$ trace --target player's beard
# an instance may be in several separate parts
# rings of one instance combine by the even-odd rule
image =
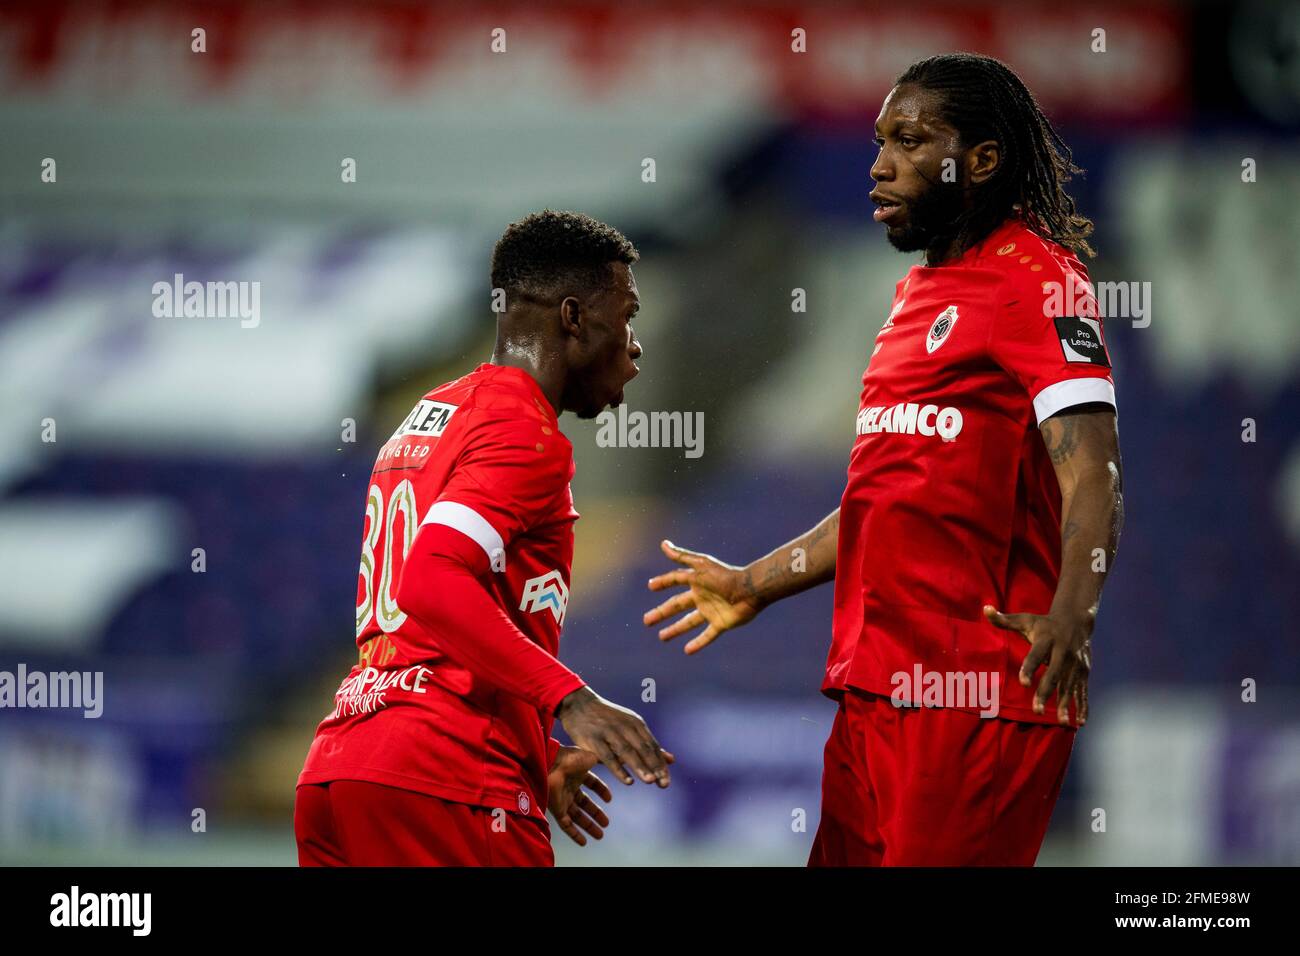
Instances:
[[[887,239],[894,248],[903,252],[913,252],[927,249],[938,240],[948,239],[955,234],[957,221],[963,210],[963,193],[960,184],[940,182],[931,185],[927,191],[908,203],[906,224],[896,229],[887,229]]]

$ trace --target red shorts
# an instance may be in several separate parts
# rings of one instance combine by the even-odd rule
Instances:
[[[896,708],[889,697],[849,691],[844,695],[825,749],[821,819],[809,859],[808,866],[1031,866],[1035,862],[1064,778],[1077,730],[1069,727],[1009,721],[951,709]]]
[[[489,808],[446,801],[433,796],[369,782],[340,780],[324,784],[303,784],[296,791],[294,826],[300,866],[554,866],[554,859],[546,822]]]

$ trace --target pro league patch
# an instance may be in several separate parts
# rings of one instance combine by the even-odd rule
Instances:
[[[1111,364],[1101,334],[1100,325],[1097,319],[1074,317],[1056,317],[1054,321],[1066,362],[1085,363],[1110,368]]]

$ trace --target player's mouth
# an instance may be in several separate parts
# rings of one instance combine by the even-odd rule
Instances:
[[[632,367],[632,374],[625,379],[624,387],[620,388],[611,405],[615,407],[624,403],[624,393],[626,385],[639,374],[640,370],[633,362]]]
[[[873,216],[875,222],[886,222],[900,214],[904,207],[900,202],[889,198],[872,194],[872,199],[876,206]]]

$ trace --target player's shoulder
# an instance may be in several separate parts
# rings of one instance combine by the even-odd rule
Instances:
[[[472,373],[429,393],[431,400],[454,402],[457,406],[461,439],[467,443],[484,443],[513,448],[528,457],[530,466],[542,470],[564,472],[572,467],[572,446],[559,427],[557,416],[527,372],[514,368],[488,365],[481,366]]]
[[[1004,303],[1028,299],[1036,301],[1064,292],[1090,292],[1090,281],[1086,267],[1072,250],[1036,232],[1017,218],[1007,222],[990,236],[981,258],[1001,272]]]
[[[554,412],[544,400],[540,388],[525,371],[516,368],[484,364],[462,377],[435,387],[424,396],[426,400],[446,402],[466,411],[473,411],[482,420],[555,420]]]

